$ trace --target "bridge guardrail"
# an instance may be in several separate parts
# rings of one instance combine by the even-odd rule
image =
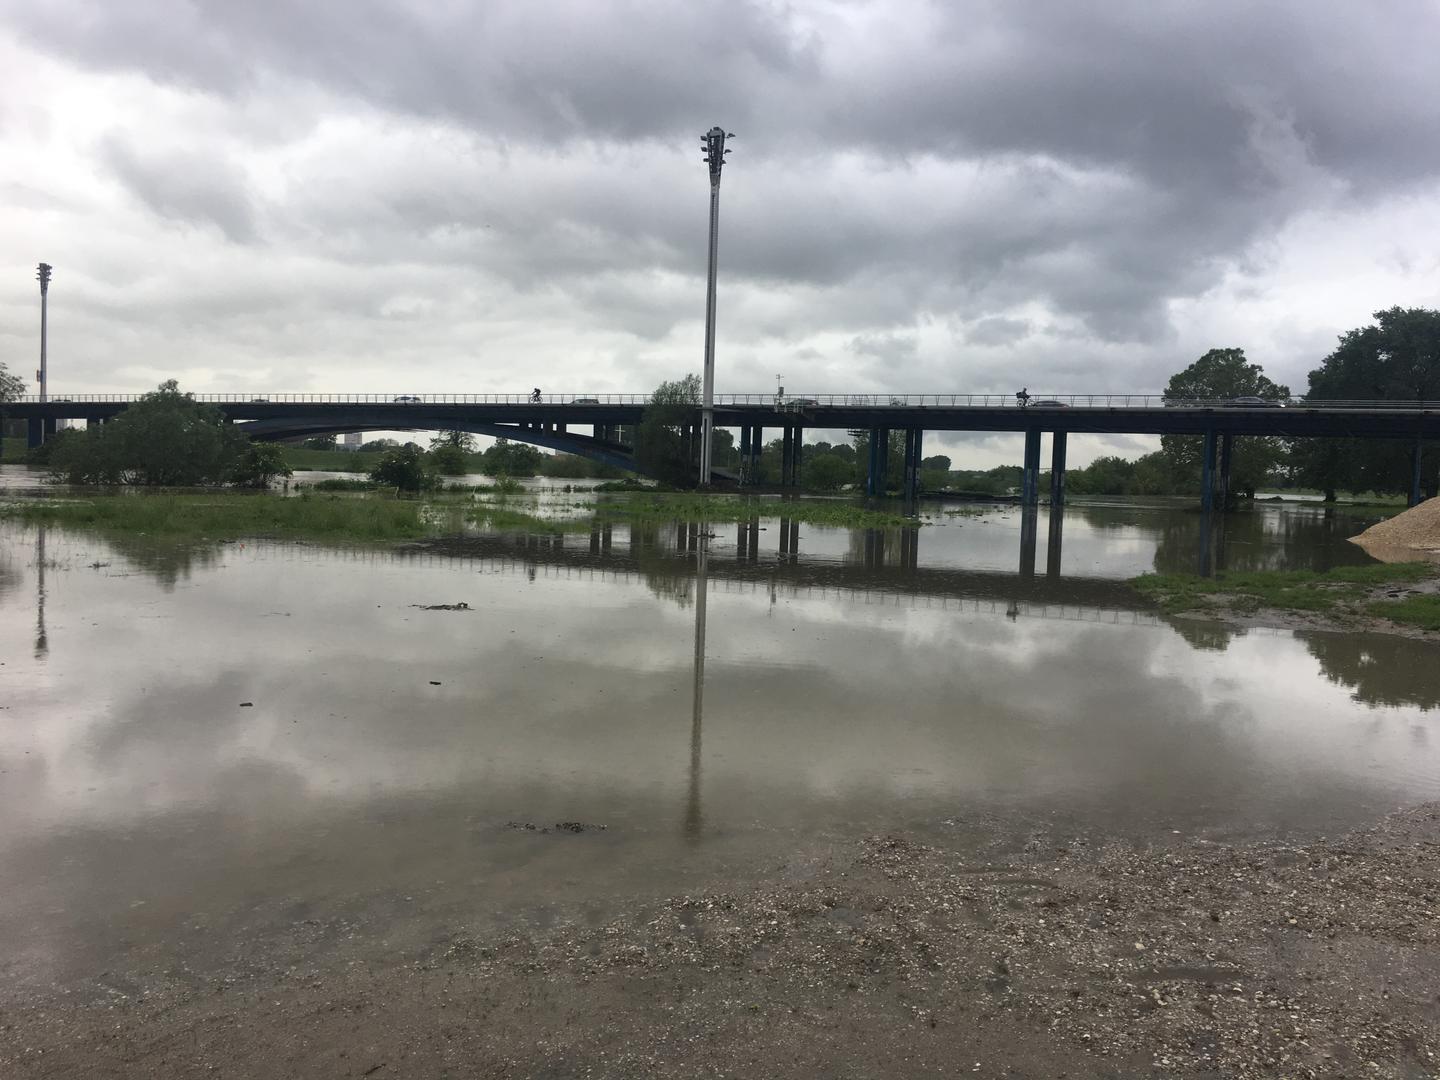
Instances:
[[[819,408],[1025,408],[1042,411],[1048,408],[1254,408],[1266,406],[1223,399],[1166,399],[1162,394],[1032,394],[1024,405],[1011,394],[789,394],[779,397],[773,393],[715,395],[717,406],[740,405],[767,406],[791,410]],[[567,406],[644,405],[649,403],[649,394],[593,393],[542,394],[538,401],[530,394],[446,394],[382,393],[343,394],[288,393],[187,394],[198,402],[213,404],[308,404],[430,406],[487,404]],[[1361,400],[1313,400],[1297,398],[1276,403],[1275,407],[1314,409],[1322,408],[1440,410],[1440,401]],[[90,393],[61,393],[49,395],[48,404],[128,404],[142,399],[146,394]],[[10,399],[18,404],[44,404],[39,396],[31,394]]]

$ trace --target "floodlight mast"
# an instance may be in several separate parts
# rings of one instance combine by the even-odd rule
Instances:
[[[703,136],[702,146],[709,169],[711,187],[709,237],[709,250],[703,383],[699,482],[702,487],[710,486],[712,473],[714,418],[714,351],[715,335],[719,192],[724,159],[729,152],[724,141],[735,136],[716,125]]]
[[[47,330],[48,314],[48,290],[53,267],[49,264],[42,262],[37,265],[37,279],[40,284],[41,302],[40,366],[38,370],[39,398],[42,403],[48,400]]]

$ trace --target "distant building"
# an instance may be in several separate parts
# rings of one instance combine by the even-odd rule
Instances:
[[[358,432],[352,432],[343,434],[341,441],[340,448],[346,451],[358,451],[363,442],[363,434]]]

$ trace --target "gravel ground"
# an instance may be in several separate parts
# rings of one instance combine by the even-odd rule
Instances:
[[[119,989],[77,988],[5,1007],[0,1016],[0,1077],[954,1077],[1436,1077],[1440,1068],[1440,802],[1404,812],[1342,838],[1228,844],[1177,836],[1146,846],[1036,832],[1019,849],[977,846],[963,856],[899,835],[880,836],[730,892],[650,899],[614,922],[500,937],[462,930],[389,956],[364,928],[312,919],[240,950],[241,959],[210,971],[160,973]],[[320,939],[346,945],[319,953],[309,947]]]

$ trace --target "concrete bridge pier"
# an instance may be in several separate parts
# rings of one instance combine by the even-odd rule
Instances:
[[[921,470],[920,463],[923,452],[923,430],[916,428],[905,429],[904,460],[902,475],[902,489],[905,502],[911,505],[917,498],[920,490]]]
[[[782,487],[792,486],[793,481],[793,461],[794,451],[793,430],[790,425],[783,425],[781,435],[781,472],[780,483]]]
[[[1228,509],[1231,502],[1231,466],[1233,455],[1234,435],[1226,434],[1219,437],[1218,458],[1215,495],[1218,506],[1223,509]]]
[[[793,434],[792,467],[791,485],[797,487],[801,484],[803,468],[803,426],[795,425]]]
[[[1056,510],[1063,507],[1065,496],[1065,483],[1067,440],[1067,433],[1063,431],[1052,432],[1052,456],[1050,501],[1052,523],[1056,516]]]
[[[42,445],[46,436],[46,426],[48,422],[38,417],[30,417],[27,422],[27,449],[35,449]]]
[[[1423,447],[1421,438],[1417,436],[1412,453],[1412,479],[1408,505],[1414,507],[1422,501],[1422,469]]]
[[[1204,433],[1202,449],[1201,488],[1201,509],[1206,515],[1214,509],[1216,460],[1217,452],[1217,437],[1215,431],[1211,430]]]
[[[1022,480],[1021,502],[1024,507],[1032,507],[1038,505],[1039,472],[1041,441],[1041,432],[1037,429],[1030,429],[1025,432],[1025,441]]]
[[[869,434],[869,445],[866,494],[873,497],[883,497],[887,488],[888,470],[889,428],[871,428]]]

